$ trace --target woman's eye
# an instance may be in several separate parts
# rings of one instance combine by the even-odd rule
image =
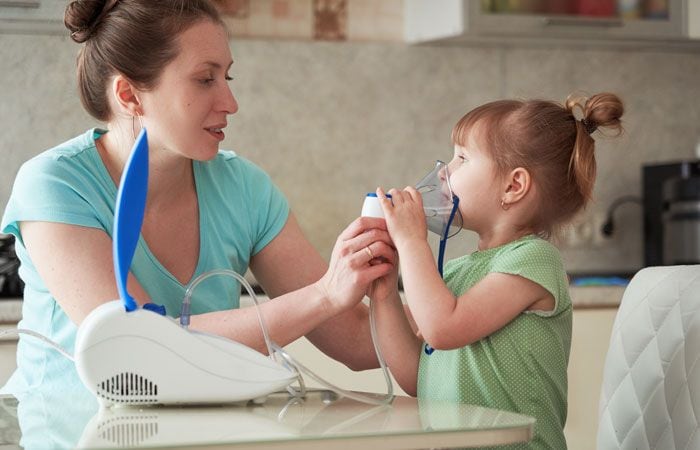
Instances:
[[[209,85],[213,83],[214,82],[214,78],[205,78],[200,80],[200,83],[204,85]]]
[[[466,162],[469,160],[463,155],[458,155],[458,157],[461,161],[462,162]]]
[[[226,81],[230,81],[234,80],[234,77],[229,75],[226,75],[225,77]]]

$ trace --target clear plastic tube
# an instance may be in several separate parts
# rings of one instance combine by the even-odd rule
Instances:
[[[285,350],[270,339],[268,330],[263,318],[259,302],[252,288],[245,278],[233,270],[225,269],[218,269],[200,275],[193,281],[186,291],[181,310],[180,323],[185,329],[189,324],[191,298],[195,288],[202,282],[212,276],[222,275],[232,277],[243,285],[254,303],[270,358],[278,362],[277,355],[281,357],[285,365],[297,373],[300,387],[298,392],[289,387],[289,392],[295,396],[304,396],[306,391],[301,371],[338,394],[342,396],[366,403],[378,405],[390,404],[394,397],[393,392],[393,385],[378,342],[373,305],[370,301],[370,310],[369,314],[371,335],[375,351],[387,385],[387,394],[375,397],[345,390],[328,382],[297,361]]]
[[[67,358],[72,361],[74,361],[74,357],[69,353],[60,345],[39,333],[32,330],[26,329],[21,329],[13,329],[7,330],[0,332],[0,336],[26,334],[37,338],[53,347],[54,349]]]
[[[180,323],[186,329],[189,325],[191,312],[190,311],[191,297],[196,287],[202,282],[211,277],[220,275],[229,276],[237,280],[246,290],[251,297],[256,307],[257,314],[269,355],[273,355],[272,343],[270,339],[268,330],[262,316],[257,298],[252,288],[245,278],[233,270],[225,269],[217,269],[205,273],[195,278],[186,291],[181,308]]]

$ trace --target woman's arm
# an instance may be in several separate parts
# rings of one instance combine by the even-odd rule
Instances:
[[[378,366],[369,331],[368,310],[361,302],[372,280],[392,270],[393,250],[388,244],[389,239],[383,220],[367,218],[358,219],[343,232],[338,239],[332,255],[330,268],[304,236],[294,216],[290,215],[289,220],[280,234],[251,260],[251,270],[277,306],[275,311],[265,316],[270,328],[286,335],[274,337],[278,343],[288,343],[304,335],[325,354],[345,364],[353,370],[362,370]],[[389,263],[371,266],[365,248],[370,245],[374,256],[384,256]],[[297,321],[296,326],[290,326],[290,321]],[[280,321],[275,326],[273,320]]]
[[[333,316],[341,315],[308,336],[323,350],[354,368],[377,366],[374,353],[363,351],[371,346],[366,320],[366,309],[359,304],[370,281],[391,269],[390,264],[370,267],[361,249],[370,244],[378,256],[383,256],[389,246],[372,242],[382,236],[381,224],[357,220],[344,232],[336,246],[339,251],[334,260],[334,272],[328,271],[323,279],[325,264],[301,233],[295,219],[291,217],[279,235],[253,258],[252,265],[257,276],[271,297],[293,291],[261,306],[273,339],[282,346],[308,333]],[[118,298],[112,261],[112,240],[104,231],[92,228],[48,222],[22,222],[20,226],[23,241],[38,272],[50,292],[72,321],[79,325],[92,310],[101,304]],[[239,341],[262,352],[266,351],[256,312],[252,307],[191,316],[191,326],[195,329],[217,334]],[[141,304],[148,302],[148,296],[133,275],[128,276],[128,291]],[[360,236],[361,232],[371,227],[380,227],[374,231]],[[329,275],[341,279],[343,283],[328,279]]]
[[[28,222],[19,223],[23,242],[39,275],[52,295],[73,322],[79,325],[90,312],[99,305],[119,298],[115,280],[112,258],[112,239],[102,230],[81,226],[50,222]],[[140,305],[149,302],[147,295],[134,276],[130,273],[127,282],[128,291]]]

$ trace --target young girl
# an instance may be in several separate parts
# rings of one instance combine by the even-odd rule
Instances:
[[[566,449],[563,431],[567,409],[567,366],[570,348],[572,311],[567,279],[558,250],[546,239],[584,207],[592,194],[596,168],[592,133],[601,128],[610,128],[620,133],[623,105],[616,95],[602,92],[586,100],[570,96],[564,106],[548,101],[497,101],[480,106],[464,116],[453,129],[454,156],[448,166],[450,184],[459,202],[464,227],[479,234],[478,250],[447,263],[441,280],[429,244],[421,195],[413,187],[389,191],[393,200],[386,199],[383,189],[377,189],[389,231],[399,255],[406,299],[418,336],[406,316],[396,286],[398,271],[375,282],[369,294],[375,304],[381,345],[396,380],[407,393],[421,397],[456,401],[524,413],[536,418],[535,435],[528,448]],[[582,114],[580,121],[573,114],[578,108]]]

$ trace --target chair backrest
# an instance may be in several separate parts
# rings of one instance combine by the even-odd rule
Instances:
[[[599,450],[616,449],[700,449],[700,291],[700,265],[684,266],[650,267],[637,272],[625,291],[614,324],[604,370],[599,409],[599,424],[597,444]]]

